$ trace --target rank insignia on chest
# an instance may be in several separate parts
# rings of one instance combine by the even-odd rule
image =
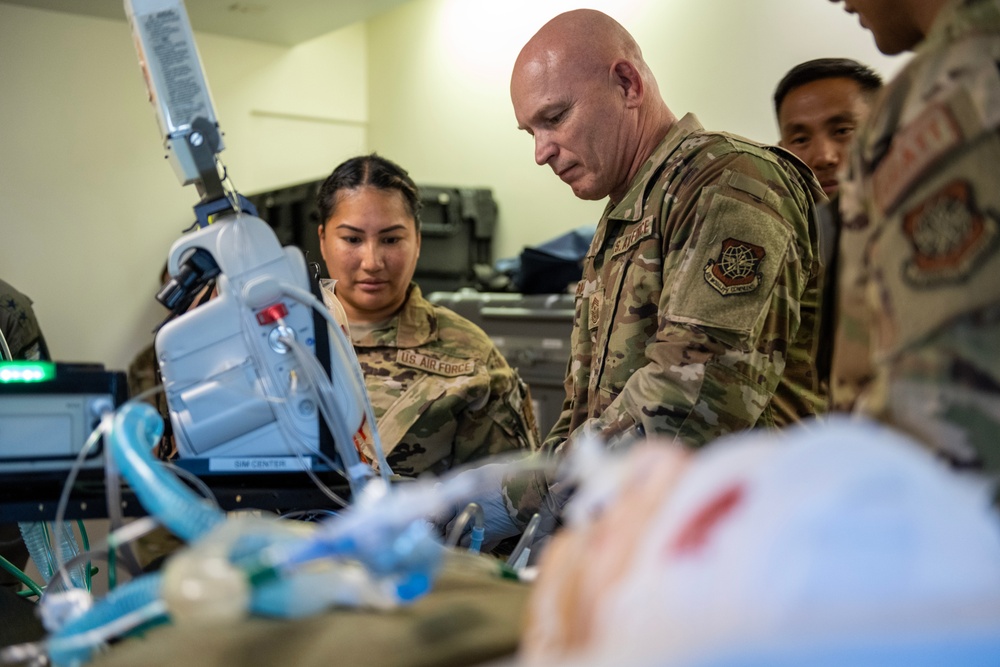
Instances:
[[[907,213],[903,220],[903,231],[913,250],[912,258],[904,265],[904,276],[912,284],[919,287],[929,287],[948,282],[960,281],[966,276],[994,243],[997,233],[997,222],[977,209],[969,183],[962,181],[954,181]]]
[[[602,303],[601,294],[596,292],[589,297],[589,329],[593,330],[597,327],[600,321],[601,305]]]
[[[705,279],[714,289],[724,296],[751,292],[757,288],[762,280],[759,271],[760,264],[766,254],[765,249],[749,242],[728,238],[722,242],[721,250],[717,259],[710,259],[704,269]]]

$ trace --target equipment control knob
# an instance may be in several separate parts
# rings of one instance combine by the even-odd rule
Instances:
[[[278,326],[271,330],[268,336],[268,342],[271,348],[276,352],[283,354],[289,352],[289,347],[279,340],[281,338],[288,338],[295,339],[295,334],[293,330],[286,326]]]

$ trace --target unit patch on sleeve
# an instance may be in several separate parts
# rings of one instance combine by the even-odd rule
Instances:
[[[994,242],[997,234],[997,222],[977,209],[970,185],[964,181],[954,181],[906,214],[903,221],[903,231],[914,252],[903,268],[906,280],[917,287],[932,287],[943,283],[960,281],[968,275]]]
[[[705,280],[717,291],[724,296],[753,292],[760,285],[761,279],[759,267],[766,254],[764,247],[732,238],[728,238],[722,242],[721,250],[717,259],[709,259],[704,269]]]

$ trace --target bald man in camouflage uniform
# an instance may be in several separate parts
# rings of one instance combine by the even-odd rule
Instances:
[[[419,287],[412,283],[404,308],[387,322],[369,327],[351,323],[351,338],[364,375],[388,463],[394,473],[412,477],[427,471],[438,475],[454,466],[479,458],[518,449],[528,451],[537,449],[538,437],[528,389],[514,369],[509,366],[489,337],[476,325],[444,307],[435,306],[422,297]],[[375,452],[363,452],[372,461]]]
[[[848,179],[841,189],[844,245],[839,273],[840,317],[833,371],[834,387],[863,387],[856,409],[909,432],[957,465],[1000,471],[1000,172],[1000,0],[877,0],[859,10],[882,52],[892,54],[915,47],[915,56],[888,87],[873,110],[869,124],[859,136]],[[857,360],[871,360],[870,368]]]
[[[584,264],[579,285],[563,413],[542,447],[554,451],[589,429],[609,441],[644,433],[670,436],[689,446],[700,446],[723,434],[758,427],[778,427],[823,411],[827,402],[816,371],[822,267],[819,253],[815,200],[825,198],[809,168],[789,153],[728,134],[705,131],[693,114],[677,119],[660,97],[656,83],[632,37],[611,18],[592,9],[562,13],[543,27],[520,52],[511,77],[511,95],[518,126],[534,137],[536,163],[549,166],[581,199],[609,199]],[[554,515],[563,500],[539,476],[503,481],[503,503],[519,528],[544,500],[555,500]]]
[[[587,424],[609,438],[638,425],[645,433],[669,434],[690,445],[701,445],[720,435],[757,426],[780,427],[823,410],[825,404],[814,368],[816,338],[819,263],[814,242],[813,196],[821,197],[809,172],[778,154],[732,135],[705,132],[692,114],[677,121],[643,166],[622,201],[609,203],[599,224],[577,290],[576,314],[564,412],[544,444],[553,448]]]

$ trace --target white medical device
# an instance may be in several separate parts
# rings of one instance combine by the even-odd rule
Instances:
[[[276,472],[337,468],[355,485],[374,475],[358,454],[377,437],[358,361],[339,327],[329,326],[300,249],[281,246],[271,228],[256,216],[251,203],[227,188],[218,174],[217,155],[224,147],[182,0],[124,0],[139,57],[169,158],[182,184],[196,183],[203,200],[195,208],[200,228],[181,237],[171,248],[167,266],[171,279],[156,297],[177,315],[160,329],[154,342],[181,465],[198,474]],[[192,309],[191,302],[214,285],[218,295]]]
[[[125,2],[125,10],[131,26],[140,64],[163,138],[168,157],[181,183],[185,186],[202,178],[205,168],[194,148],[200,147],[203,141],[212,141],[211,132],[205,137],[204,128],[210,128],[216,135],[210,156],[220,152],[224,147],[218,133],[218,125],[185,7],[180,0],[137,0]]]

